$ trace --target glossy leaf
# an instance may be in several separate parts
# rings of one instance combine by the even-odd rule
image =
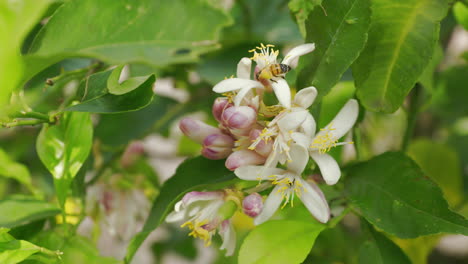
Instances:
[[[32,184],[31,177],[28,168],[25,166],[12,160],[1,148],[0,151],[0,176],[11,178],[16,180],[27,187],[32,193],[36,192]]]
[[[56,207],[56,206],[44,201],[38,200],[32,197],[20,196],[15,196],[4,199],[0,201],[0,212],[3,212],[0,216],[0,227],[4,227],[11,228],[26,224],[34,221],[54,216],[60,213],[60,209]]]
[[[468,115],[468,109],[466,106],[466,99],[468,95],[468,91],[463,84],[468,82],[468,65],[460,65],[448,69],[439,75],[434,97],[434,102],[433,106],[436,111],[436,114],[442,116],[446,121],[450,122],[459,117]]]
[[[461,174],[461,165],[456,152],[451,148],[445,145],[426,139],[421,139],[412,142],[408,149],[408,155],[419,165],[423,172],[438,184],[441,188],[446,199],[453,208],[461,202],[463,198],[463,180]]]
[[[468,220],[448,209],[448,204],[444,199],[441,191],[437,185],[431,181],[411,159],[399,152],[389,152],[354,166],[350,170],[345,184],[347,195],[351,202],[370,223],[387,233],[403,238],[413,238],[424,235],[443,233],[456,233],[468,235]]]
[[[125,261],[129,263],[139,247],[150,233],[162,223],[169,212],[173,210],[174,204],[182,198],[185,193],[193,190],[214,189],[218,189],[233,183],[236,178],[234,174],[225,168],[223,160],[212,161],[200,156],[195,158],[189,159],[183,162],[178,168],[173,176],[163,184],[159,195],[154,202],[148,218],[141,232],[136,235],[129,244]]]
[[[65,112],[56,125],[44,125],[37,139],[36,146],[38,155],[45,167],[50,171],[54,178],[55,191],[62,209],[72,181],[88,156],[92,146],[93,128],[89,113]]]
[[[240,248],[238,262],[242,264],[278,264],[291,263],[289,264],[302,263],[310,251],[317,237],[326,226],[315,221],[304,222],[304,221],[279,220],[275,221],[269,221],[257,227],[247,235]]]
[[[129,78],[120,82],[119,80],[121,76],[124,65],[123,65],[116,67],[112,72],[107,81],[107,87],[110,94],[121,95],[129,92],[132,91],[142,85],[149,77],[150,76],[142,76]]]
[[[413,87],[432,57],[439,33],[439,22],[447,13],[449,0],[373,0],[372,5],[372,21],[367,44],[353,67],[353,73],[357,91],[357,95],[364,107],[372,111],[395,112],[401,105],[405,97]]]
[[[359,254],[359,264],[388,264],[392,263],[397,264],[411,264],[410,259],[404,254],[402,250],[389,239],[366,224],[365,231],[365,240],[360,249]]]
[[[158,0],[154,1],[138,0],[134,1],[92,0],[67,1],[60,7],[36,38],[30,50],[27,79],[46,67],[67,57],[93,57],[114,64],[122,64],[130,62],[135,62],[158,66],[193,61],[197,59],[199,54],[215,49],[220,29],[229,24],[231,20],[222,11],[214,8],[203,1],[185,1],[181,0],[171,1]],[[80,25],[83,30],[76,30],[76,25]]]
[[[356,59],[366,43],[370,22],[370,0],[329,0],[323,2],[323,10],[320,8],[315,8],[310,14],[306,22],[307,35],[306,42],[314,42],[317,48],[309,55],[311,59],[307,60],[307,64],[298,77],[298,87],[302,87],[315,86],[318,90],[318,96],[325,96],[330,90],[340,79],[343,74]]]
[[[69,111],[103,113],[118,113],[138,110],[148,105],[152,100],[154,96],[152,88],[155,81],[154,75],[137,77],[127,80],[125,87],[120,87],[118,83],[118,77],[115,81],[116,72],[120,77],[120,73],[117,68],[115,71],[110,70],[94,74],[81,82],[77,92],[80,97],[81,103],[73,105],[64,110]],[[111,83],[111,87],[107,86]],[[140,86],[133,87],[138,84]]]
[[[453,7],[453,12],[457,22],[465,28],[465,30],[468,30],[468,7],[467,3],[457,2],[456,2]]]

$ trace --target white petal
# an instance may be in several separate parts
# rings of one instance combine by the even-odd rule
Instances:
[[[258,88],[263,88],[263,85],[259,82],[251,80],[238,78],[232,78],[221,81],[213,87],[213,91],[217,93],[222,93],[239,90],[243,88],[249,88],[247,89]]]
[[[293,139],[295,143],[302,146],[307,149],[310,146],[311,138],[306,135],[303,133],[297,132],[295,132],[291,134],[291,138]]]
[[[291,94],[289,86],[286,81],[287,80],[282,79],[278,79],[278,80],[273,81],[272,80],[271,85],[280,104],[286,108],[290,108],[291,106]]]
[[[183,202],[186,207],[192,203],[199,201],[205,201],[221,199],[225,196],[223,192],[214,191],[210,192],[203,192],[193,191],[184,195],[182,199]]]
[[[243,98],[251,91],[251,88],[249,87],[244,87],[238,92],[234,99],[234,105],[236,106],[240,106],[241,103]]]
[[[254,219],[254,223],[255,225],[259,225],[268,220],[277,210],[280,206],[281,203],[283,199],[282,194],[278,190],[282,187],[278,185],[271,191],[271,192],[265,201],[263,209],[261,213]]]
[[[300,90],[301,91],[297,92],[294,98],[294,104],[306,109],[310,107],[313,103],[317,95],[317,91],[315,87],[311,86]]]
[[[332,185],[336,183],[339,179],[341,175],[341,172],[339,167],[338,164],[333,157],[325,153],[321,154],[319,152],[315,151],[310,151],[310,154],[312,158],[317,164],[320,169],[323,178],[328,185]]]
[[[307,110],[302,110],[298,111],[292,111],[288,113],[285,114],[282,118],[278,120],[278,126],[282,132],[287,133],[290,131],[293,131],[297,129],[304,122],[306,118],[309,113]]]
[[[237,66],[237,72],[236,77],[239,78],[246,79],[250,79],[251,67],[251,63],[252,65],[251,59],[244,57],[239,62]]]
[[[327,202],[321,190],[313,183],[309,183],[299,178],[296,178],[296,181],[300,181],[305,190],[301,193],[300,198],[303,203],[313,216],[320,222],[325,223],[329,220],[330,216],[330,210]]]
[[[301,130],[308,138],[313,139],[311,138],[315,135],[316,125],[315,121],[312,115],[308,112],[308,115],[307,115],[305,120],[304,121],[301,125]]]
[[[315,44],[313,43],[307,43],[298,46],[294,48],[287,54],[282,62],[282,64],[286,64],[289,65],[294,68],[297,65],[290,65],[293,63],[290,63],[300,56],[304,55],[311,52],[315,49]]]
[[[293,172],[298,175],[301,175],[305,168],[307,164],[309,157],[308,152],[306,148],[298,144],[292,144],[289,153],[291,157],[291,160],[287,165],[288,170]]]
[[[358,116],[359,108],[357,101],[354,99],[350,99],[343,107],[335,117],[325,128],[329,128],[334,130],[328,131],[320,131],[316,136],[321,136],[327,133],[331,133],[334,138],[338,139],[343,136],[351,129],[355,122]]]
[[[181,220],[185,219],[186,211],[184,210],[182,211],[174,211],[168,214],[165,220],[165,221],[169,223],[183,221]]]
[[[221,250],[226,249],[226,256],[231,256],[234,252],[236,244],[236,234],[233,225],[228,222],[230,221],[226,220],[224,221],[229,221],[227,222],[223,222],[219,233],[221,237],[223,242],[220,248]]]
[[[284,170],[278,168],[274,168],[262,166],[244,166],[239,168],[238,168],[234,171],[237,177],[244,180],[266,180],[270,179],[269,176],[274,175],[280,175],[284,173]]]

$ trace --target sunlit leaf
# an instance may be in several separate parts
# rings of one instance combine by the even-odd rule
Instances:
[[[467,3],[457,2],[456,2],[453,7],[453,12],[457,22],[465,28],[465,30],[468,30],[468,8]]]
[[[107,87],[110,94],[121,95],[129,92],[132,91],[137,88],[145,82],[150,77],[148,76],[131,77],[119,83],[119,79],[122,73],[123,68],[124,70],[124,65],[120,66],[116,67],[112,72],[107,81]]]
[[[18,196],[13,196],[0,201],[0,212],[2,212],[0,215],[0,227],[4,227],[11,228],[26,224],[30,222],[54,216],[60,213],[60,209],[56,207],[56,206],[44,201],[38,200],[32,197]]]
[[[428,64],[434,52],[434,48],[439,35],[439,22],[447,13],[449,0],[373,0],[372,5],[372,21],[367,44],[353,67],[353,71],[358,97],[366,108],[373,111],[394,112],[401,106],[405,97],[413,87]]]

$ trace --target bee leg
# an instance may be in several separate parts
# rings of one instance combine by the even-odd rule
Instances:
[[[277,81],[273,79],[270,79],[270,81],[277,83]]]

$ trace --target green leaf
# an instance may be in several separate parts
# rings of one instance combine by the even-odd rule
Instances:
[[[154,94],[152,88],[155,81],[154,75],[145,76],[132,78],[123,83],[120,87],[118,83],[118,76],[116,81],[116,75],[120,76],[119,69],[96,73],[81,82],[77,92],[81,98],[81,103],[67,107],[64,111],[90,112],[99,113],[118,113],[138,110],[148,105],[153,100]],[[107,86],[110,84],[112,87]]]
[[[38,21],[48,6],[50,1],[46,0],[29,1],[25,0],[19,0],[15,1],[0,1],[0,21],[2,21],[0,28],[0,76],[3,76],[0,79],[0,108],[1,108],[8,102],[9,98],[10,92],[16,89],[21,78],[24,68],[22,58],[20,54],[20,50],[23,40],[32,28]],[[2,113],[2,109],[0,110],[0,116]]]
[[[434,100],[434,104],[433,106],[436,111],[436,114],[441,116],[447,122],[451,122],[459,117],[468,115],[468,109],[466,106],[466,99],[468,95],[468,91],[463,84],[468,82],[468,65],[460,65],[448,69],[440,74],[435,91]]]
[[[231,22],[229,17],[222,11],[214,8],[203,1],[185,1],[181,0],[169,1],[160,0],[152,1],[141,0],[127,1],[101,0],[103,1],[83,0],[81,1],[68,1],[61,6],[34,40],[28,58],[28,72],[26,80],[46,67],[67,57],[94,57],[112,64],[122,64],[131,62],[147,64],[159,67],[170,64],[195,61],[199,54],[207,52],[217,48],[216,42],[219,36],[220,30]],[[78,24],[82,30],[75,30]]]
[[[0,216],[0,227],[4,227],[11,228],[19,226],[38,220],[43,219],[54,216],[60,213],[60,209],[53,205],[49,203],[44,201],[38,200],[32,197],[20,196],[15,196],[4,199],[0,201],[0,212],[2,212]]]
[[[249,233],[241,246],[239,253],[238,262],[242,264],[269,264],[300,263],[306,258],[312,247],[317,237],[326,226],[315,221],[303,222],[305,221],[278,220],[276,221],[269,221],[259,226]]]
[[[461,165],[457,154],[451,147],[426,139],[420,139],[410,143],[408,150],[408,155],[419,165],[423,172],[438,184],[442,190],[446,199],[453,208],[458,205],[463,199],[463,180],[461,176]]]
[[[88,156],[92,146],[93,128],[89,113],[69,112],[65,112],[56,125],[44,125],[37,139],[36,146],[37,152],[41,161],[54,177],[55,190],[61,207],[63,208],[70,184],[85,161]]]
[[[61,249],[63,252],[62,261],[57,263],[77,264],[90,263],[111,264],[115,264],[122,262],[115,259],[107,257],[103,257],[99,255],[99,252],[90,240],[84,237],[75,236],[66,240],[64,245]]]
[[[11,178],[16,180],[27,187],[34,194],[36,191],[32,183],[30,174],[28,168],[25,166],[12,160],[1,148],[0,151],[0,176]]]
[[[221,188],[230,184],[236,179],[235,175],[225,168],[224,161],[220,160],[214,161],[200,156],[185,161],[178,167],[174,175],[163,184],[159,195],[154,202],[148,218],[141,232],[136,235],[129,244],[125,261],[129,263],[139,247],[150,233],[162,223],[169,212],[173,210],[174,204],[182,198],[185,193],[194,190],[212,189]]]
[[[370,5],[369,0],[328,0],[323,2],[323,8],[327,11],[326,15],[323,10],[319,8],[315,8],[310,14],[306,23],[307,33],[306,42],[313,42],[316,46],[316,50],[309,55],[311,59],[307,60],[307,64],[298,77],[298,87],[303,88],[311,85],[317,87],[318,91],[318,96],[325,96],[330,90],[340,79],[343,74],[356,59],[366,43],[368,30],[370,25]]]
[[[439,35],[440,21],[446,14],[448,9],[448,0],[372,0],[372,21],[367,44],[352,68],[357,91],[357,95],[364,107],[372,111],[395,112],[401,105],[405,97],[413,87],[428,64],[434,52],[434,48]]]
[[[453,12],[456,19],[459,24],[463,26],[465,30],[468,30],[468,7],[466,3],[458,2],[456,2],[453,7]]]
[[[307,19],[310,13],[317,6],[321,6],[322,2],[322,0],[290,0],[288,4],[288,6],[291,12],[295,17],[296,19],[296,23],[297,23],[302,36],[305,37],[306,35],[306,29],[305,22]],[[325,12],[323,8],[323,5],[322,7],[322,11]]]
[[[411,264],[410,259],[404,254],[402,250],[389,239],[383,235],[376,231],[368,224],[364,224],[365,226],[366,239],[362,245],[359,252],[359,264],[388,264],[392,263],[397,264]]]
[[[150,76],[145,76],[133,77],[120,82],[119,81],[122,71],[125,65],[121,65],[121,66],[116,67],[112,72],[110,76],[107,81],[107,87],[110,94],[121,95],[129,92],[132,91],[137,88],[145,82]]]
[[[403,238],[413,238],[424,235],[443,233],[454,233],[468,235],[468,221],[461,216],[449,210],[447,203],[444,199],[441,191],[437,185],[431,181],[411,159],[399,152],[388,152],[370,160],[351,167],[345,184],[347,195],[351,202],[370,223],[387,233]]]

